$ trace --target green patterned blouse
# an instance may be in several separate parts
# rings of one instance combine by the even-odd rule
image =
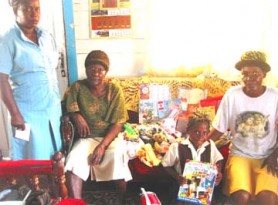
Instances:
[[[108,82],[106,94],[102,96],[98,97],[93,96],[90,91],[87,85],[86,80],[78,80],[68,88],[68,89],[65,93],[62,103],[65,113],[76,112],[80,112],[87,121],[92,135],[87,137],[104,137],[108,130],[111,124],[116,123],[123,123],[128,120],[128,116],[127,111],[125,107],[125,102],[123,93],[121,87],[116,83],[109,80]]]

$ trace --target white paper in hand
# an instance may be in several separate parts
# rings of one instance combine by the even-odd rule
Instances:
[[[26,123],[25,124],[25,130],[20,130],[16,129],[15,133],[15,137],[19,139],[26,140],[24,141],[29,141],[30,135],[30,124]]]

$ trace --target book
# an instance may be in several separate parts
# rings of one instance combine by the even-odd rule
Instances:
[[[143,123],[143,124],[152,122],[153,121],[154,121],[157,116],[157,112],[156,107],[153,101],[151,100],[140,100],[139,105],[139,123]]]
[[[217,175],[217,166],[210,163],[201,162],[197,161],[191,160],[187,162],[186,161],[185,166],[183,172],[183,176],[185,177],[187,182],[181,186],[179,188],[177,199],[179,200],[202,205],[207,205],[211,204],[212,197],[215,184],[215,180]]]
[[[155,101],[157,100],[147,100],[141,99],[139,102],[139,123],[144,124],[153,122],[157,122],[167,118],[176,119],[180,111],[180,99],[176,98],[172,99],[164,100]]]
[[[161,101],[157,101],[157,114],[159,119],[170,118],[176,118],[180,111],[180,108],[181,100],[177,98],[173,98],[171,99]]]

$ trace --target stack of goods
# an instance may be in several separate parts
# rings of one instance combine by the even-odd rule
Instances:
[[[161,121],[162,119],[169,118],[175,119],[175,118],[178,114],[180,110],[180,103],[181,105],[180,99],[175,99],[171,97],[171,94],[169,86],[164,84],[160,85],[161,84],[141,84],[140,87],[140,91],[139,114],[139,123],[146,124],[144,123],[149,123]]]
[[[125,129],[123,133],[124,139],[130,142],[135,142],[141,146],[134,146],[136,149],[136,156],[145,164],[150,167],[155,166],[159,164],[162,157],[168,150],[171,143],[181,141],[185,139],[179,134],[177,132],[176,135],[169,134],[161,125],[156,123],[157,124],[150,124],[146,125],[142,124],[141,125],[131,124],[125,124],[124,127]]]
[[[135,154],[142,162],[148,166],[155,166],[159,164],[162,157],[168,150],[171,143],[176,142],[181,142],[185,138],[180,136],[186,135],[186,128],[189,116],[196,111],[201,108],[200,101],[207,98],[207,91],[202,89],[181,87],[176,90],[176,94],[171,93],[169,85],[165,84],[156,84],[142,83],[140,86],[139,119],[139,125],[125,126],[125,140],[132,141],[142,142]],[[172,96],[178,97],[173,99]]]

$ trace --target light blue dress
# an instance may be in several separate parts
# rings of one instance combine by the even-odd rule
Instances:
[[[31,133],[29,141],[19,139],[12,137],[13,148],[11,153],[12,159],[50,159],[54,152],[61,149],[60,123],[61,109],[60,97],[56,72],[56,68],[58,63],[58,54],[56,45],[52,36],[44,30],[39,28],[35,29],[38,35],[39,46],[28,39],[20,29],[17,24],[5,33],[0,39],[0,73],[8,74],[10,77],[13,94],[16,102],[24,119],[25,123],[29,123],[31,127]]]

